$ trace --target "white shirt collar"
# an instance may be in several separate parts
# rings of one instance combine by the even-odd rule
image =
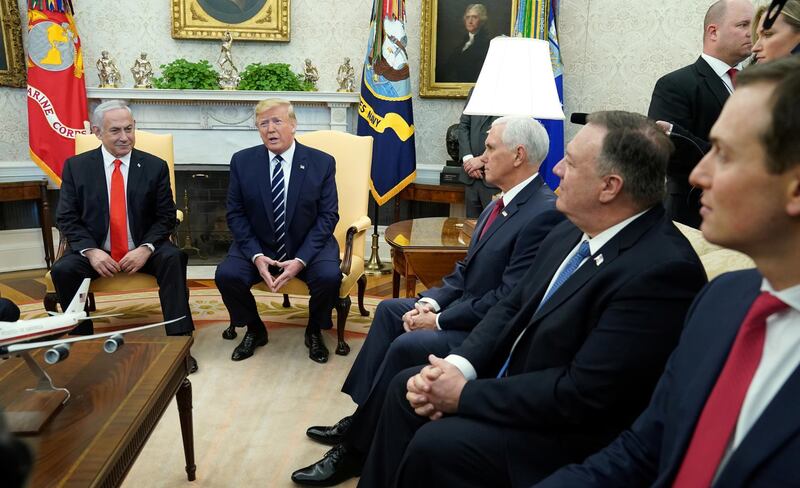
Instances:
[[[737,69],[741,69],[741,63],[734,66],[729,66],[728,64],[721,60],[705,53],[702,53],[701,56],[709,65],[716,74],[720,77],[726,74],[729,69],[735,66]]]
[[[590,238],[585,232],[580,241],[588,240],[591,254],[593,255],[597,252],[607,243],[633,221],[648,211],[649,208],[632,216],[612,226],[598,234],[594,238]]]
[[[125,155],[121,157],[117,157],[113,155],[101,144],[101,151],[103,158],[104,166],[109,166],[113,165],[114,160],[118,159],[126,166],[130,166],[130,161],[132,150]]]
[[[504,208],[508,206],[516,195],[529,184],[538,176],[538,171],[528,178],[519,183],[513,187],[503,194],[501,198],[504,204]]]
[[[293,160],[293,156],[296,148],[296,144],[294,140],[289,148],[282,153],[280,155],[285,162],[290,165]],[[269,161],[272,162],[277,154],[274,153],[268,149]]]
[[[800,311],[800,284],[790,287],[780,291],[775,291],[772,286],[766,278],[762,279],[761,291],[765,292],[769,292],[794,309]]]

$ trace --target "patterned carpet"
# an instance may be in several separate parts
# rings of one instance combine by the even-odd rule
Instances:
[[[122,294],[96,295],[96,311],[92,314],[122,314],[118,317],[94,319],[95,329],[126,327],[160,321],[162,317],[157,291],[142,291]],[[308,319],[308,296],[290,296],[291,307],[284,309],[282,295],[255,291],[258,313],[269,326],[296,326],[305,327]],[[191,289],[190,296],[190,304],[193,318],[198,329],[228,321],[229,317],[218,290],[210,288]],[[381,299],[366,297],[364,306],[371,314],[367,317],[362,317],[359,312],[356,297],[353,297],[346,329],[347,333],[367,334],[373,313]],[[41,301],[20,305],[22,319],[30,319],[47,315]],[[336,310],[333,314],[334,325],[336,322]]]

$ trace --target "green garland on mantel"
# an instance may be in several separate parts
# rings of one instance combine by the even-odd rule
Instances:
[[[251,63],[241,73],[241,80],[237,88],[241,90],[276,91],[312,91],[316,88],[312,84],[305,81],[302,76],[292,71],[289,64],[283,63],[271,63],[267,64]],[[181,58],[160,66],[162,76],[153,79],[154,87],[162,89],[194,89],[219,90],[219,74],[206,59],[193,63]]]

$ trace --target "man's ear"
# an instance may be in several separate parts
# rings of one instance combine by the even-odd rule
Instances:
[[[599,196],[600,201],[603,203],[608,203],[615,199],[621,192],[624,185],[624,180],[618,175],[614,174],[610,174],[602,177],[603,184]]]
[[[101,129],[97,126],[91,126],[91,131],[99,140],[100,138]]]
[[[800,217],[800,166],[796,166],[790,170],[790,177],[788,182],[786,211],[790,217]]]

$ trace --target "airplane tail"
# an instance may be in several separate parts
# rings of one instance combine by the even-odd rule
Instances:
[[[91,281],[89,278],[85,278],[81,284],[72,300],[68,306],[64,311],[64,313],[76,313],[81,312],[84,310],[87,298],[88,298],[88,292]]]

